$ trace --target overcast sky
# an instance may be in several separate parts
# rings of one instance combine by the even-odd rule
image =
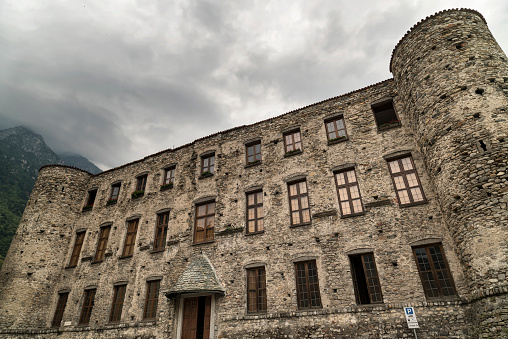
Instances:
[[[390,78],[389,63],[392,50],[409,28],[422,19],[444,9],[465,7],[475,9],[484,15],[492,32],[504,51],[508,52],[508,1],[436,1],[432,0],[394,1],[341,0],[319,1],[260,1],[110,0],[106,1],[76,0],[0,0],[0,129],[23,125],[42,135],[50,147],[58,153],[69,152],[83,155],[103,169],[109,169],[165,149],[179,146],[218,131],[268,118]]]

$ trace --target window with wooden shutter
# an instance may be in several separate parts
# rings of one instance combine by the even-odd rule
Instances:
[[[321,303],[317,270],[316,262],[314,261],[308,261],[295,263],[296,279],[297,290],[298,306],[299,309],[317,308],[322,308]]]
[[[293,226],[302,224],[309,223],[311,219],[309,201],[306,180],[297,182],[288,184],[288,188],[290,207],[291,219],[291,223]]]
[[[160,280],[155,280],[153,281],[148,281],[146,287],[146,295],[143,315],[143,319],[155,319],[157,310],[159,290],[160,284]]]
[[[260,267],[254,268],[247,269],[247,305],[248,313],[266,312],[267,308],[266,287],[266,276],[264,267]]]
[[[76,233],[75,243],[72,252],[70,261],[68,267],[74,267],[77,265],[82,247],[84,240],[85,235],[86,231],[83,231]]]
[[[125,239],[122,257],[125,257],[132,256],[134,250],[135,242],[139,220],[140,219],[135,219],[137,220],[132,220],[128,222],[126,238]]]
[[[96,291],[96,289],[88,289],[90,290],[85,290],[83,300],[83,304],[81,313],[80,318],[78,324],[80,325],[84,325],[89,324],[92,311],[94,306],[94,302]]]
[[[124,284],[120,285],[114,286],[114,292],[112,304],[110,313],[109,322],[119,322],[121,319],[122,310],[123,306],[126,289],[127,284]]]
[[[60,326],[63,316],[64,311],[67,303],[69,292],[62,292],[64,293],[59,293],[59,296],[55,313],[53,318],[51,327],[57,328],[60,327]]]
[[[108,225],[100,228],[99,238],[96,251],[94,258],[94,262],[99,262],[104,260],[106,250],[111,227],[112,226]]]
[[[263,194],[262,190],[257,192],[248,193],[246,194],[247,206],[247,233],[251,233],[262,232],[264,229],[264,223],[263,200]]]
[[[195,232],[194,233],[194,243],[197,243],[214,240],[215,209],[215,201],[202,204],[196,205]]]
[[[169,212],[164,212],[166,213],[161,213],[157,215],[157,221],[155,238],[154,245],[154,250],[161,250],[165,248],[168,228]]]
[[[455,288],[450,270],[441,244],[433,244],[413,248],[413,252],[420,276],[425,294],[426,298],[430,300],[434,299],[450,297],[454,297],[456,294]]]

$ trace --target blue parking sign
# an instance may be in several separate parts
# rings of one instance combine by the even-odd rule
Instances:
[[[407,315],[412,315],[414,314],[414,310],[413,307],[406,307],[405,310]]]

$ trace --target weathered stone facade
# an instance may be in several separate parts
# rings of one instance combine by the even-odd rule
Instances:
[[[414,336],[406,323],[402,307],[414,305],[419,323],[419,338],[508,338],[508,171],[508,62],[479,13],[471,10],[451,10],[435,14],[414,26],[394,49],[391,65],[392,79],[261,122],[221,132],[96,175],[63,166],[43,166],[0,274],[0,335],[9,338],[99,338],[181,338],[184,298],[194,295],[211,296],[209,338],[401,338]],[[455,292],[451,297],[426,298],[414,253],[414,247],[441,243]],[[426,200],[419,204],[400,205],[386,160],[410,155],[413,159]],[[372,252],[382,294],[381,303],[358,303],[355,294],[351,257]],[[334,172],[354,167],[365,212],[349,217],[341,212]],[[299,309],[294,263],[315,261],[319,284],[320,307]],[[249,313],[247,309],[247,268],[263,267],[266,273],[266,312]],[[292,226],[288,184],[305,179],[312,221]],[[214,240],[195,244],[194,233],[197,204],[214,200],[215,204]],[[263,191],[264,231],[248,234],[246,227],[246,192]],[[400,124],[378,129],[371,105],[391,98]],[[148,281],[160,281],[156,317],[143,320]],[[157,213],[170,211],[164,250],[154,250]],[[109,322],[115,284],[127,284],[120,321]],[[330,143],[324,121],[342,116],[348,136]],[[122,256],[129,220],[139,219],[133,256]],[[85,290],[94,288],[97,294],[88,324],[78,324],[83,307]],[[301,133],[301,152],[285,153],[284,133],[298,129]],[[111,225],[104,260],[95,262],[100,226]],[[260,140],[262,161],[246,164],[246,144]],[[78,231],[86,233],[76,267],[68,267]],[[69,294],[60,325],[51,327],[61,291]],[[202,176],[202,155],[215,154],[215,170],[212,176]],[[167,166],[176,166],[173,187],[161,190]],[[133,198],[138,176],[148,174],[143,196]],[[122,183],[117,203],[108,205],[112,184]],[[98,191],[92,210],[82,211],[91,188]]]

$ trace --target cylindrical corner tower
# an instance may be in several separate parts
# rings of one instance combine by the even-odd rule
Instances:
[[[508,59],[491,34],[482,15],[475,11],[466,9],[441,11],[416,24],[401,40],[394,49],[390,66],[398,90],[416,137],[425,159],[428,171],[434,182],[445,221],[455,241],[458,255],[461,259],[470,289],[470,296],[465,296],[472,301],[478,328],[484,328],[483,323],[490,322],[489,328],[497,328],[501,332],[501,318],[495,315],[508,311],[508,183]],[[496,308],[486,304],[497,303]]]
[[[0,272],[0,328],[5,329],[9,328],[14,329],[48,327],[48,306],[53,305],[52,301],[55,296],[54,288],[63,270],[76,214],[81,206],[91,174],[78,169],[65,166],[52,165],[41,168],[36,182]]]

